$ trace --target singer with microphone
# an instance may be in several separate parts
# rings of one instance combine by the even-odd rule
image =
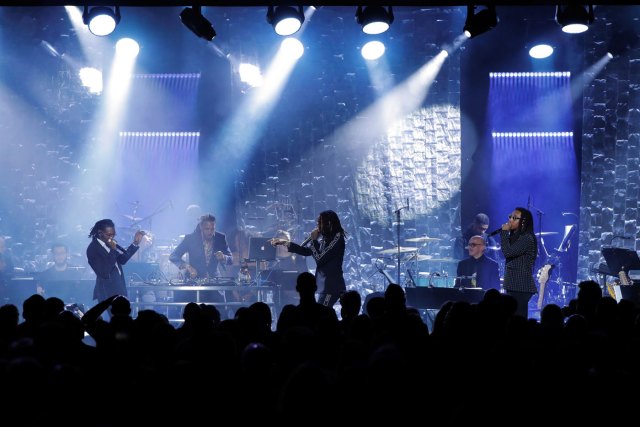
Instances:
[[[538,291],[534,279],[534,266],[538,253],[536,236],[534,230],[533,216],[529,210],[517,206],[509,216],[508,222],[504,223],[501,228],[493,233],[500,234],[501,250],[506,260],[503,287],[507,295],[514,297],[517,302],[516,314],[528,319],[528,307],[530,298]]]
[[[123,269],[123,265],[135,254],[144,235],[145,231],[136,231],[132,244],[126,249],[119,245],[115,239],[116,233],[114,222],[110,219],[103,219],[96,222],[90,231],[88,238],[92,239],[86,250],[87,259],[90,266],[96,275],[96,281],[93,294],[93,299],[101,302],[115,295],[128,296]]]
[[[339,299],[340,295],[346,291],[346,286],[343,274],[343,264],[346,242],[346,233],[342,226],[339,218],[333,210],[327,210],[320,213],[317,219],[317,226],[301,244],[297,244],[285,239],[275,238],[271,240],[273,246],[285,245],[290,252],[304,256],[312,256],[316,262],[316,281],[318,288],[318,303],[332,308]]]

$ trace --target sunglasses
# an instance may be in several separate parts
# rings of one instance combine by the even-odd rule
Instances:
[[[484,246],[484,244],[478,243],[471,243],[467,246],[473,247],[480,246]]]
[[[520,220],[521,218],[522,217],[511,216],[511,215],[507,217],[510,219],[516,221],[516,220]]]

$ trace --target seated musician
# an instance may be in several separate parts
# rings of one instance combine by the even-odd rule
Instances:
[[[60,298],[66,303],[79,302],[83,304],[91,303],[90,297],[81,295],[78,287],[83,288],[80,284],[74,281],[79,281],[85,277],[86,269],[84,266],[78,266],[74,265],[69,262],[69,250],[66,244],[58,242],[53,244],[50,251],[52,260],[44,271],[34,274],[36,281],[36,292],[47,297],[56,297]],[[85,301],[78,301],[83,298]]]
[[[470,288],[474,287],[481,288],[485,290],[492,289],[500,289],[500,281],[498,264],[485,255],[486,244],[484,239],[481,235],[477,235],[470,238],[467,248],[469,254],[469,258],[464,259],[458,263],[455,287],[462,288]]]

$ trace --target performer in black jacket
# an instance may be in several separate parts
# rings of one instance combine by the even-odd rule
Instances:
[[[185,280],[206,279],[211,279],[222,276],[231,276],[231,271],[227,271],[227,267],[233,264],[232,254],[227,242],[225,234],[216,231],[216,218],[211,214],[206,214],[201,217],[195,230],[191,233],[187,234],[171,254],[169,260],[185,273]],[[202,291],[200,294],[201,302],[214,303],[224,302],[226,298],[224,291]],[[174,302],[195,302],[195,294],[184,291],[174,291]],[[182,258],[187,254],[187,259]]]
[[[331,308],[337,302],[340,296],[346,289],[342,266],[344,257],[346,242],[346,233],[341,224],[339,218],[333,210],[327,210],[320,213],[317,220],[317,228],[311,232],[309,238],[300,245],[281,238],[275,238],[271,241],[273,245],[287,245],[288,251],[305,256],[313,256],[316,262],[316,280],[319,292],[318,302]],[[306,247],[307,243],[311,243],[311,247]]]
[[[528,304],[531,296],[537,292],[533,274],[534,265],[537,257],[537,241],[534,232],[533,216],[529,210],[521,207],[516,207],[509,217],[509,221],[502,225],[500,232],[501,250],[506,260],[503,286],[507,294],[513,296],[517,301],[518,305],[516,313],[526,318],[528,317]]]
[[[127,295],[127,291],[123,269],[123,266],[138,249],[138,245],[144,235],[144,231],[136,231],[133,242],[129,247],[125,249],[118,245],[114,238],[116,235],[115,225],[111,219],[103,219],[95,223],[88,236],[92,239],[86,250],[88,262],[92,269],[96,275],[96,282],[93,294],[93,299],[101,302],[114,295]]]
[[[225,273],[227,266],[232,265],[233,261],[232,254],[228,245],[225,234],[216,231],[216,218],[210,214],[204,214],[200,219],[199,223],[196,228],[192,233],[186,235],[182,241],[174,250],[170,256],[170,261],[176,265],[181,270],[186,270],[190,279],[203,278],[212,278],[221,276],[220,268]],[[188,262],[183,259],[184,254],[188,254]],[[232,276],[229,274],[222,274],[226,276]]]

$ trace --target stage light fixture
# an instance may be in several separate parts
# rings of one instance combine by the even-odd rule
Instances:
[[[194,6],[192,7],[185,7],[180,14],[180,18],[182,23],[197,36],[206,40],[211,41],[216,37],[216,33],[211,23],[201,14],[201,6]]]
[[[390,5],[387,10],[381,6],[365,6],[367,7],[358,6],[356,13],[356,19],[358,24],[362,26],[362,31],[367,34],[381,34],[388,30],[394,19],[393,11]]]
[[[573,34],[582,33],[588,30],[589,24],[594,23],[594,18],[593,5],[569,5],[565,6],[557,5],[556,12],[556,20],[559,25],[561,25],[563,32]]]
[[[478,6],[472,5],[467,5],[467,16],[463,30],[465,35],[470,39],[488,31],[496,26],[499,21],[496,12],[495,5],[489,5],[475,13],[475,11]]]
[[[554,50],[552,46],[548,44],[544,43],[540,43],[533,46],[529,49],[529,54],[531,58],[538,59],[543,59],[547,58],[553,54]]]
[[[301,27],[305,20],[305,18],[302,6],[269,6],[267,13],[267,21],[274,29],[277,34],[283,36],[289,36],[297,32]]]
[[[89,8],[88,6],[84,6],[82,18],[84,23],[94,35],[101,36],[105,36],[110,34],[113,32],[120,21],[121,16],[120,15],[119,6],[115,6],[115,8],[100,6]]]

